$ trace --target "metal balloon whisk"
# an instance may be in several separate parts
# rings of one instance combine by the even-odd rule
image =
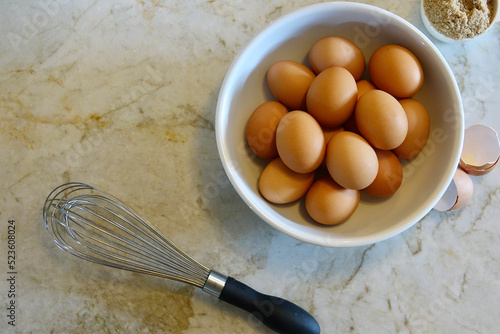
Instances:
[[[280,333],[320,333],[319,325],[311,315],[296,305],[283,299],[262,294],[234,279],[213,270],[196,261],[155,228],[126,205],[114,197],[83,183],[68,183],[55,188],[47,197],[43,210],[43,220],[46,228],[55,243],[60,249],[85,260],[99,264],[135,272],[172,279],[193,285],[212,295],[252,313],[261,322]]]
[[[54,241],[59,248],[81,258],[95,263],[126,270],[178,280],[202,288],[210,273],[210,269],[199,263],[182,251],[174,244],[129,208],[117,200],[87,185],[76,183],[70,183],[57,188],[46,201],[43,213],[45,226]]]

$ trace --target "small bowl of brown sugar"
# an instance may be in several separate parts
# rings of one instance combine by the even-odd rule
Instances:
[[[432,36],[441,41],[449,43],[461,41],[469,40],[482,35],[488,31],[498,19],[499,4],[499,0],[421,0],[421,14],[424,25]]]

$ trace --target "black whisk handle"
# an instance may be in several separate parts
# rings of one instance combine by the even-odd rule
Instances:
[[[248,312],[254,316],[265,325],[278,333],[296,334],[316,334],[320,333],[320,326],[313,316],[298,306],[282,298],[266,295],[258,292],[246,285],[230,277],[228,277],[224,287],[218,298],[240,308]]]

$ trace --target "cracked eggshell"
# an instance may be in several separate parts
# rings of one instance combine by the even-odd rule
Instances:
[[[473,184],[472,180],[468,174],[458,167],[452,181],[443,196],[434,207],[435,210],[443,212],[444,211],[450,211],[458,209],[464,206],[471,198],[473,194]]]
[[[466,129],[462,154],[460,160],[460,167],[466,172],[473,175],[483,175],[492,171],[498,162],[500,157],[500,144],[497,132],[495,130],[488,126],[480,124],[475,124]]]

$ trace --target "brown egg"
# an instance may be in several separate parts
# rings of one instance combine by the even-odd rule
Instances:
[[[328,36],[317,41],[311,48],[309,54],[309,62],[311,67],[316,74],[318,74],[325,69],[334,66],[342,67],[348,70],[353,76],[355,80],[359,80],[365,72],[366,62],[362,51],[351,41],[339,36]]]
[[[357,91],[356,82],[351,74],[346,69],[339,67],[330,67],[321,72],[313,81],[310,86],[306,99],[308,112],[324,127],[335,127],[339,126],[347,120],[353,112],[357,99]]]
[[[290,109],[295,110],[293,109],[305,110],[306,106],[306,95],[311,83],[315,77],[315,75],[309,68],[302,64],[291,60],[283,60],[275,63],[268,69],[267,76],[267,82],[272,92],[276,99]]]
[[[265,159],[271,159],[278,156],[276,145],[276,131],[281,118],[289,112],[286,107],[280,103],[275,101],[267,101],[257,107],[248,120],[246,128],[246,136],[247,142],[252,151],[258,156]]]
[[[403,143],[393,150],[398,157],[402,159],[411,159],[420,153],[428,140],[430,129],[430,121],[428,113],[423,104],[416,100],[412,99],[405,99],[399,101],[405,112],[408,120],[408,132]]]
[[[367,92],[361,97],[356,105],[355,112],[355,118],[357,126],[362,136],[372,145],[376,148],[387,150],[391,150],[402,144],[406,136],[408,129],[408,123],[404,109],[398,101],[391,95],[381,90],[373,90]]]
[[[376,88],[370,81],[366,80],[361,80],[356,82],[357,87],[358,91],[358,99],[365,93],[368,91],[373,90],[377,89]]]
[[[423,71],[420,63],[413,53],[401,46],[397,45],[384,45],[376,50],[369,59],[369,75],[376,87],[387,92],[397,98],[407,98],[416,94],[420,89],[423,83]]]
[[[374,180],[378,171],[378,161],[377,156],[374,150],[366,140],[357,134],[347,131],[342,131],[331,138],[327,146],[326,153],[326,163],[330,176],[341,186],[348,189],[359,190],[368,187]]]
[[[278,152],[285,165],[292,170],[298,173],[309,173],[315,170],[321,163],[324,156],[325,148],[325,142],[322,128],[318,123],[311,115],[304,111],[296,110],[288,113],[282,118],[278,126],[276,136],[276,143]]]
[[[354,212],[358,206],[360,201],[360,193],[358,190],[346,189],[337,184],[331,177],[327,176],[318,180],[311,186],[306,195],[305,205],[307,211],[311,217],[320,224],[329,225],[333,225],[341,223],[348,219]]]
[[[314,179],[314,173],[297,173],[287,168],[280,158],[275,158],[264,169],[259,179],[259,191],[264,198],[272,203],[281,204],[289,203],[297,200],[306,194]]]
[[[325,145],[328,145],[328,143],[333,136],[342,131],[344,131],[344,128],[340,127],[337,127],[333,128],[323,128],[323,132],[325,140]],[[325,157],[322,161],[322,162],[320,166],[326,169],[326,154]]]
[[[341,127],[337,127],[333,128],[323,128],[323,132],[325,140],[325,145],[327,145],[330,139],[336,134],[345,130]]]
[[[400,161],[392,151],[390,151],[375,149],[378,160],[379,167],[377,175],[375,179],[364,191],[376,197],[383,197],[390,196],[399,189],[403,179],[403,170]]]

